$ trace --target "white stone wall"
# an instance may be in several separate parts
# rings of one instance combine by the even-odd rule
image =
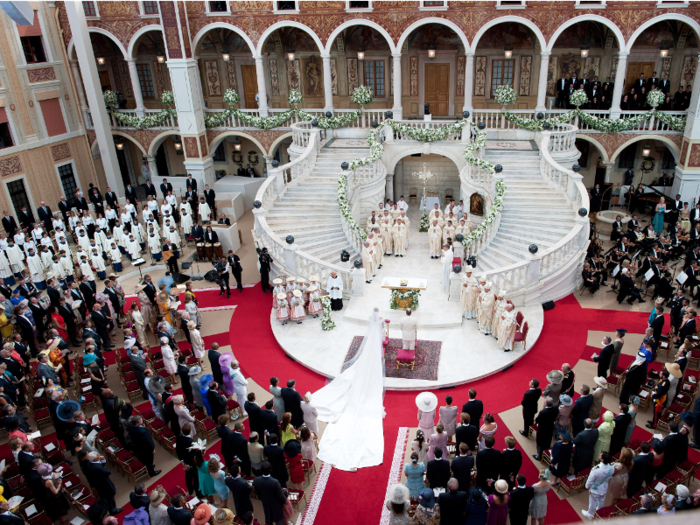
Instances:
[[[408,201],[408,196],[411,188],[416,188],[419,200],[422,194],[422,181],[417,177],[412,176],[413,172],[422,171],[424,162],[431,172],[439,174],[436,181],[435,177],[427,182],[427,190],[431,190],[437,191],[442,203],[444,202],[445,190],[451,188],[456,200],[459,201],[460,189],[460,181],[458,168],[453,161],[441,155],[430,154],[413,157],[405,157],[399,163],[403,163],[402,193],[395,193],[395,200],[398,200],[401,194],[404,194],[404,199]]]

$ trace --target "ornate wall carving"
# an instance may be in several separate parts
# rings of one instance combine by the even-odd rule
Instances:
[[[678,164],[681,166],[685,166],[685,162],[687,155],[688,148],[689,144],[687,140],[684,140],[680,155]]]
[[[532,65],[532,56],[522,56],[521,58],[520,77],[518,94],[521,96],[529,96],[530,94],[531,73]]]
[[[359,84],[358,69],[358,59],[352,58],[347,60],[348,74],[348,94],[352,94],[355,88],[357,88]]]
[[[183,139],[185,147],[185,153],[188,158],[199,158],[199,151],[197,142],[198,142],[196,137],[186,137]]]
[[[56,162],[68,158],[72,156],[70,148],[68,143],[61,143],[51,147],[51,151],[53,159]]]
[[[418,62],[419,64],[418,57],[411,56],[410,59],[410,96],[418,96]]]
[[[3,159],[0,159],[0,176],[4,177],[23,172],[23,171],[19,156],[15,156],[7,158]]]
[[[204,62],[204,75],[207,85],[207,90],[210,96],[222,96],[222,89],[218,67],[218,60],[208,60]]]
[[[278,70],[277,59],[271,58],[268,62],[269,66],[271,86],[271,96],[278,96],[280,95]],[[229,78],[231,78],[231,71],[229,71]],[[228,62],[231,64],[232,60]],[[235,82],[235,75],[234,77],[234,84]],[[231,67],[229,64],[229,70]]]
[[[696,168],[700,167],[700,144],[693,144],[691,147],[687,165],[690,168]]]
[[[464,96],[465,88],[465,78],[466,56],[458,56],[457,59],[457,83],[456,96]]]
[[[597,133],[593,134],[585,133],[578,133],[578,136],[590,137],[593,143],[599,143],[605,149],[608,159],[613,160],[613,156],[623,144],[635,139],[645,139],[650,135],[629,133]],[[665,135],[663,136],[670,140],[680,151],[683,139],[681,134]],[[684,153],[682,150],[680,160],[684,159]],[[683,149],[687,148],[687,143],[683,145]]]
[[[267,155],[271,155],[275,152],[269,151],[274,142],[284,135],[289,135],[290,131],[278,130],[246,130],[243,132],[236,132],[237,135],[254,138],[256,140],[263,146],[264,150],[263,154]],[[224,130],[207,130],[207,139],[210,144],[220,135],[228,132]]]
[[[30,83],[34,83],[50,81],[56,80],[56,76],[55,71],[53,67],[44,67],[46,68],[31,69],[27,71],[28,79]]]
[[[485,96],[487,56],[476,56],[475,59],[474,92],[474,96]]]
[[[202,157],[204,157],[208,155],[208,150],[207,139],[206,135],[202,134],[204,135],[200,135],[199,139],[201,154],[202,152]]]

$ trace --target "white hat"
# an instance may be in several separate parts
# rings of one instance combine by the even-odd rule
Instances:
[[[506,290],[503,290],[503,289],[499,291],[497,295],[501,297],[504,297],[506,294]]]
[[[310,292],[314,292],[319,289],[318,288],[316,285],[312,285],[308,287],[308,291]]]
[[[295,297],[301,297],[302,295],[302,294],[301,290],[295,290],[292,292]]]
[[[287,282],[292,281],[294,281],[296,278],[294,276],[290,276],[288,277],[287,278]]]
[[[307,282],[305,278],[301,277],[300,276],[297,280],[298,283],[305,283]]]
[[[275,278],[274,280],[273,278],[273,284],[278,285],[282,284],[283,280],[279,278]]]
[[[490,289],[492,288],[493,284],[491,281],[489,281],[485,284],[485,288]]]
[[[419,409],[424,412],[430,412],[435,410],[438,404],[438,399],[436,395],[431,392],[421,392],[416,398],[416,404]]]
[[[594,381],[599,387],[603,388],[607,388],[608,384],[607,379],[601,376],[597,377],[594,377]]]
[[[277,299],[286,299],[286,294],[284,293],[278,293],[277,295]]]
[[[479,278],[479,282],[482,283],[486,283],[486,278],[484,276],[480,276]]]

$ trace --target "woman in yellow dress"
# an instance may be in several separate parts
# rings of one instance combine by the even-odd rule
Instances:
[[[170,308],[169,297],[165,291],[161,291],[158,295],[156,299],[157,304],[159,312],[168,323],[172,326],[173,322],[171,314],[172,309]]]
[[[5,314],[3,309],[0,308],[0,335],[2,336],[2,340],[5,341],[12,337],[13,333],[13,326],[7,318]]]
[[[66,360],[63,354],[63,351],[58,348],[60,341],[56,339],[49,345],[48,354],[49,360],[53,366],[54,370],[57,370],[62,385],[66,386],[68,383],[68,377],[65,365],[66,364]]]

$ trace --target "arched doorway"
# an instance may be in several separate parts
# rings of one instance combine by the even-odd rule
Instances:
[[[438,202],[443,210],[449,202],[450,197],[454,198],[458,203],[461,198],[460,168],[453,160],[446,156],[435,153],[428,154],[418,153],[410,153],[396,162],[393,170],[394,174],[394,200],[398,201],[402,195],[412,209],[418,209],[423,193],[423,182],[414,173],[422,172],[424,168],[437,175],[429,179],[425,184],[426,194],[430,203],[429,209],[433,207],[433,202]]]

